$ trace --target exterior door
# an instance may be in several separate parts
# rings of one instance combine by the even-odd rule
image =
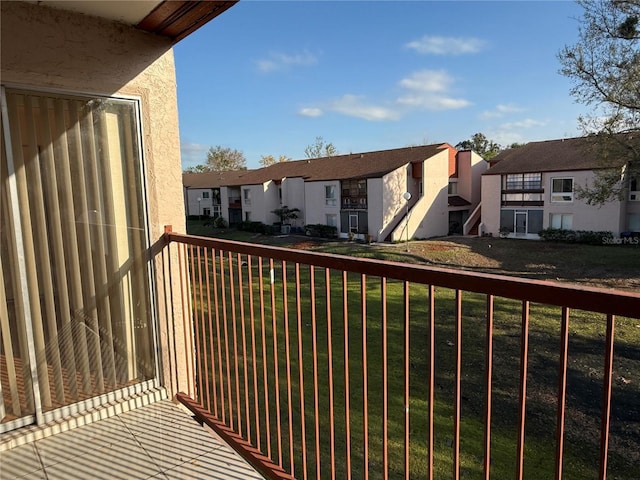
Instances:
[[[523,212],[515,211],[515,225],[516,235],[526,235],[527,231],[527,212]]]
[[[150,290],[150,268],[146,260],[149,243],[146,224],[137,102],[123,99],[75,97],[2,89],[2,154],[0,165],[0,432],[34,422],[41,424],[147,387],[155,383],[157,372],[154,343],[154,321]]]

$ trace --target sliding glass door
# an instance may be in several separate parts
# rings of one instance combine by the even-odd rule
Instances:
[[[0,163],[0,378],[0,431],[34,421],[43,422],[70,411],[70,404],[82,409],[82,401],[102,396],[111,400],[115,391],[123,395],[156,378],[156,371],[145,208],[137,101],[109,98],[89,98],[54,95],[7,89],[2,97],[2,155]]]

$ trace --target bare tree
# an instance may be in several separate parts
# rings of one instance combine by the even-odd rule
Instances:
[[[291,158],[281,154],[277,160],[273,155],[263,155],[265,156],[261,156],[259,163],[261,167],[266,167],[272,165],[276,163],[286,162],[291,160]]]
[[[337,155],[338,151],[335,146],[331,143],[326,143],[323,138],[323,137],[319,136],[315,138],[315,143],[310,145],[305,148],[305,156],[308,158],[312,158],[329,157]]]
[[[229,148],[219,146],[210,147],[207,153],[206,162],[205,164],[196,165],[185,170],[185,172],[192,172],[196,173],[201,172],[239,170],[246,170],[246,159],[241,151]]]

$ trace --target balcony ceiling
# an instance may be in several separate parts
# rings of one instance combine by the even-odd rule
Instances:
[[[213,0],[207,1],[147,0],[122,1],[118,0],[45,0],[30,2],[55,8],[81,13],[127,24],[148,32],[168,37],[176,42],[193,32],[235,4],[238,0],[224,1]]]

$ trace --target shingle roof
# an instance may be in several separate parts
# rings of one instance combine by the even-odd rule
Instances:
[[[514,173],[526,173],[559,171],[588,170],[603,168],[603,164],[586,137],[573,138],[536,142],[532,142],[520,147],[505,150],[491,160],[497,163],[483,174],[487,175]]]
[[[223,172],[189,173],[183,174],[183,183],[185,187],[198,188],[208,188],[222,186],[254,185],[284,178],[300,177],[308,181],[344,180],[358,178],[375,178],[380,177],[406,164],[413,162],[424,161],[450,146],[446,143],[423,146],[408,147],[396,149],[341,155],[312,159],[281,162],[260,169],[229,172]]]

